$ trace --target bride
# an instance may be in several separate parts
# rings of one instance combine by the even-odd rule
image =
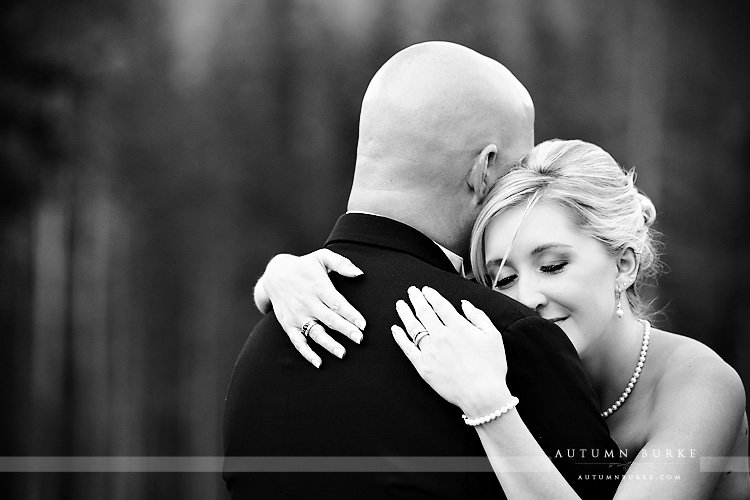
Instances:
[[[634,172],[625,173],[602,148],[580,141],[546,141],[537,147],[494,186],[475,224],[472,236],[471,263],[476,280],[514,299],[559,325],[576,349],[602,405],[601,410],[613,437],[631,464],[622,476],[615,498],[748,499],[750,495],[747,454],[748,434],[744,386],[735,371],[707,346],[686,337],[650,327],[647,305],[638,293],[643,283],[658,270],[652,226],[656,214],[652,202],[634,187]],[[466,423],[475,427],[499,481],[510,498],[524,498],[525,481],[541,482],[548,498],[579,498],[558,472],[532,475],[512,473],[514,459],[545,459],[544,453],[523,423],[523,401],[517,404],[506,384],[507,368],[501,336],[483,312],[463,300],[460,313],[434,289],[410,287],[407,299],[394,304],[404,326],[393,325],[393,337],[420,375],[439,395],[464,410]],[[279,320],[302,354],[319,367],[321,359],[299,339],[299,326],[314,317],[358,342],[365,320],[334,290],[325,273],[330,269],[350,277],[359,274],[351,262],[324,249],[304,257],[276,256],[256,288],[256,304],[267,313],[271,301]],[[318,325],[308,336],[341,358],[345,350]],[[580,454],[583,461],[588,450],[559,450]]]

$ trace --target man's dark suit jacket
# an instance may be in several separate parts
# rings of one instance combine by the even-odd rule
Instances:
[[[226,457],[326,457],[330,461],[311,459],[301,465],[307,471],[352,466],[351,472],[261,472],[252,463],[234,468],[232,458],[225,459],[224,479],[233,499],[258,498],[462,498],[505,498],[474,429],[463,423],[460,409],[445,401],[422,380],[391,336],[390,325],[401,324],[394,308],[397,299],[407,299],[407,287],[428,285],[440,292],[457,307],[463,298],[486,312],[503,335],[508,363],[507,386],[520,400],[517,410],[538,442],[581,496],[588,498],[612,498],[618,481],[604,477],[619,470],[601,464],[619,462],[619,452],[605,458],[605,450],[618,450],[599,414],[597,399],[574,348],[561,330],[515,301],[459,276],[442,250],[433,241],[411,227],[386,218],[363,214],[342,215],[325,246],[347,257],[364,271],[364,276],[352,280],[331,274],[335,286],[368,320],[363,345],[349,345],[343,361],[327,355],[320,371],[311,366],[293,347],[272,313],[266,316],[251,333],[237,361],[227,396],[224,420],[224,441]],[[409,461],[408,457],[455,457],[440,463]],[[366,457],[381,457],[370,470]],[[486,465],[486,472],[476,472],[476,461]],[[300,462],[288,462],[289,470],[299,470]],[[282,470],[269,459],[270,469]],[[594,462],[600,465],[575,465]]]

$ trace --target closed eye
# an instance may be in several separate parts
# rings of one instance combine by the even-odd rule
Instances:
[[[513,285],[513,284],[517,278],[517,274],[513,274],[498,280],[494,288],[494,289],[499,290],[506,289]]]
[[[551,274],[555,274],[561,272],[568,263],[566,262],[559,263],[550,265],[540,266],[540,270],[544,273]]]

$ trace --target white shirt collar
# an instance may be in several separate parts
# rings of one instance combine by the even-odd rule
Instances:
[[[432,240],[444,253],[450,261],[454,268],[458,273],[461,277],[467,277],[465,272],[464,263],[464,259],[460,256],[452,251],[446,248],[433,240]],[[370,215],[387,218],[387,217],[377,214],[369,212],[355,210],[351,210],[346,212],[348,214],[363,214]]]
[[[464,266],[464,260],[462,257],[441,245],[433,240],[433,241],[445,254],[451,262],[453,266],[461,277],[466,277]]]

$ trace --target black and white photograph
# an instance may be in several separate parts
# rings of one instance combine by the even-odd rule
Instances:
[[[11,0],[0,6],[0,310],[2,399],[0,497],[15,500],[121,499],[212,500],[327,498],[388,499],[599,499],[750,500],[747,400],[750,377],[750,32],[742,3],[699,0],[537,0]]]

